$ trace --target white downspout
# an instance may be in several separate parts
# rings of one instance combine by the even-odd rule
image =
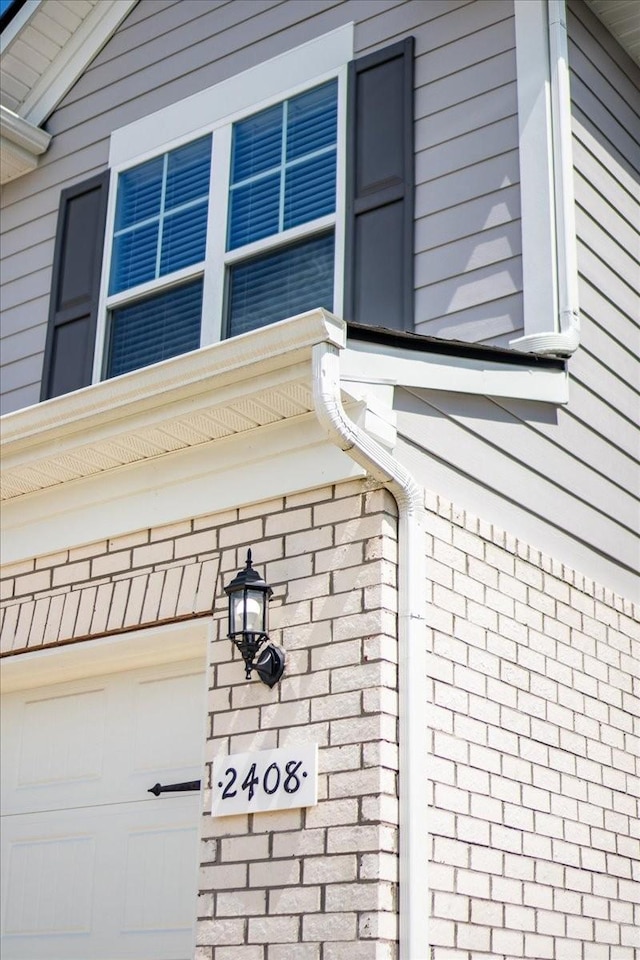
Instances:
[[[392,492],[398,504],[399,516],[398,543],[399,731],[399,935],[401,960],[425,960],[428,956],[428,897],[427,766],[426,745],[427,723],[427,675],[425,613],[425,583],[424,494],[412,477],[382,446],[354,424],[347,416],[341,402],[339,349],[331,344],[320,343],[313,347],[313,385],[316,416],[332,441]]]
[[[557,258],[558,262],[558,293],[560,334],[567,339],[569,349],[575,350],[579,344],[580,328],[573,170],[570,90],[565,0],[548,0],[549,40],[554,166]]]
[[[547,30],[548,64],[545,70],[548,74],[550,132],[550,158],[553,192],[551,208],[553,222],[552,226],[555,255],[557,313],[555,328],[528,334],[511,341],[511,345],[524,351],[542,354],[572,355],[580,344],[580,326],[572,148],[571,109],[565,0],[547,0],[546,26]],[[518,0],[525,5],[525,13],[531,14],[530,0]]]

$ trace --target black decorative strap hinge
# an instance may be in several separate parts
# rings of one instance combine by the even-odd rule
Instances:
[[[148,792],[154,794],[156,797],[163,793],[172,792],[179,792],[196,791],[200,790],[201,784],[201,780],[195,780],[186,782],[162,785],[158,783],[148,790]]]

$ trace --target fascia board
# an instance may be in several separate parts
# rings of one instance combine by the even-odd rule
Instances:
[[[562,369],[545,369],[471,358],[425,353],[419,354],[415,351],[386,345],[368,344],[350,341],[341,356],[341,377],[348,381],[365,382],[478,395],[534,400],[558,404],[568,404],[568,373]]]
[[[50,66],[40,77],[23,103],[21,109],[22,116],[32,124],[39,125],[48,117],[135,5],[138,0],[101,0],[82,22]]]
[[[0,419],[2,455],[6,466],[9,456],[36,446],[40,450],[49,443],[58,446],[63,438],[82,433],[83,444],[91,443],[93,433],[115,423],[120,430],[125,419],[156,411],[159,418],[174,414],[172,406],[206,393],[209,400],[215,392],[244,380],[286,370],[311,355],[311,348],[318,342],[328,342],[339,348],[345,344],[345,323],[322,309],[318,309],[121,376],[8,414]]]

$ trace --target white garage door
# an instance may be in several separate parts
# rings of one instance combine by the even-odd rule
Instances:
[[[83,679],[4,695],[2,710],[2,960],[134,960],[185,960],[192,955],[197,892],[199,793],[167,793],[157,798],[147,792],[154,785],[197,780],[201,777],[206,709],[202,661],[187,661]]]

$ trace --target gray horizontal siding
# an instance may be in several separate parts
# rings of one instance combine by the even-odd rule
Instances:
[[[37,171],[3,188],[2,247],[6,260],[3,291],[3,335],[11,337],[12,374],[3,378],[3,412],[20,405],[20,385],[33,397],[40,375],[32,351],[44,343],[53,241],[60,190],[102,170],[106,165],[111,131],[349,21],[354,21],[357,53],[368,53],[410,33],[416,37],[416,169],[418,177],[416,224],[417,329],[442,335],[492,340],[520,328],[519,204],[513,188],[518,182],[513,12],[511,0],[407,0],[289,0],[234,0],[227,2],[192,0],[155,0],[138,4],[47,121],[54,140]],[[464,278],[456,295],[457,271]]]
[[[577,243],[582,330],[580,348],[569,361],[570,397],[568,406],[558,409],[527,401],[497,400],[423,391],[399,391],[396,401],[402,456],[427,487],[450,490],[460,504],[516,534],[587,575],[631,597],[640,593],[637,575],[640,568],[640,364],[640,186],[640,71],[623,53],[583,3],[569,3],[570,60],[573,119]],[[431,329],[438,334],[443,320],[435,315],[460,303],[473,272],[460,280],[441,278],[447,250],[464,252],[465,218],[435,209],[427,217],[447,238],[429,268],[419,254],[420,277],[429,282],[417,292],[424,311],[434,317]],[[503,195],[511,204],[514,223],[519,215],[516,182]],[[464,311],[456,316],[452,330],[463,334]],[[486,265],[475,272],[481,284],[489,281]],[[482,198],[476,198],[469,207],[482,215]],[[504,240],[510,235],[503,210]],[[486,315],[483,329],[491,329],[490,315]],[[502,285],[510,282],[508,271],[502,275]],[[517,260],[504,260],[514,271]]]
[[[401,457],[426,487],[442,492],[454,502],[592,578],[627,596],[638,595],[637,497],[606,475],[607,461],[602,462],[602,471],[575,459],[563,444],[570,434],[577,436],[588,428],[561,410],[556,421],[546,422],[550,411],[539,404],[496,401],[432,392],[427,395],[402,390],[396,400]]]
[[[507,342],[522,328],[520,211],[517,187],[519,181],[516,77],[512,4],[488,2],[448,11],[429,32],[427,50],[416,58],[416,265],[416,331],[427,335],[493,343]]]

